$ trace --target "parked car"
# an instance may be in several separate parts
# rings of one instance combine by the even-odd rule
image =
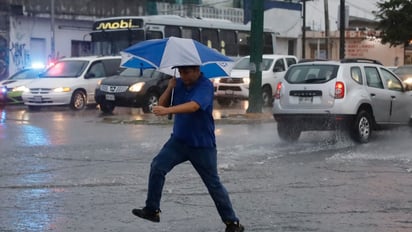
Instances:
[[[373,130],[386,128],[388,126],[411,125],[412,103],[412,91],[394,74],[376,61],[361,59],[349,59],[338,61],[319,61],[297,64],[289,68],[282,82],[278,83],[274,98],[273,115],[277,123],[277,130],[281,139],[288,141],[297,141],[302,131],[343,129],[348,131],[353,139],[360,143],[367,143],[370,139]]]
[[[158,104],[160,95],[163,93],[167,86],[169,79],[173,77],[153,69],[140,70],[140,69],[127,68],[118,75],[103,79],[96,88],[95,93],[95,101],[99,104],[101,112],[108,113],[112,113],[116,106],[131,107],[141,107],[145,113],[151,113],[153,106]]]
[[[400,66],[393,70],[394,73],[399,77],[400,77],[405,84],[412,87],[412,65],[402,65],[404,66]]]
[[[250,80],[249,75],[251,67],[250,62],[250,56],[246,56],[238,60],[235,64],[229,78],[214,79],[215,91],[215,98],[220,105],[227,106],[234,100],[247,100],[249,96],[249,86]],[[290,65],[297,64],[298,60],[295,56],[284,55],[264,54],[262,57],[262,100],[264,106],[271,106],[273,99],[272,97],[277,83],[283,76]]]
[[[18,71],[6,79],[0,82],[0,104],[4,105],[5,104],[24,104],[21,96],[23,91],[23,87],[32,81],[38,78],[43,69],[31,68],[26,68]]]
[[[90,56],[88,57],[65,58],[60,60],[54,65],[47,69],[39,78],[25,86],[22,96],[24,104],[28,106],[29,110],[36,110],[44,106],[68,105],[72,110],[80,110],[85,108],[89,104],[95,103],[94,96],[95,89],[99,80],[117,74],[120,66],[121,56]]]

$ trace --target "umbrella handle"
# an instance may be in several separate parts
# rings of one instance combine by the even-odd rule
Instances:
[[[173,87],[170,100],[170,106],[174,105],[173,104],[174,89]],[[173,114],[168,114],[168,119],[171,120],[172,120],[173,116]]]

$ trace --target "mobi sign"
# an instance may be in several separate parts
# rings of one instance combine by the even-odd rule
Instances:
[[[110,20],[95,22],[93,26],[93,30],[108,30],[127,29],[136,29],[141,28],[142,22],[140,19],[118,19],[116,20]]]

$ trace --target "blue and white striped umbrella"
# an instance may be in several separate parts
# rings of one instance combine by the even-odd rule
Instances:
[[[195,40],[173,37],[162,39],[154,39],[140,42],[125,49],[121,52],[122,58],[121,66],[128,68],[153,68],[170,75],[179,74],[174,71],[173,67],[178,66],[188,66],[199,65],[204,76],[209,78],[218,77],[225,77],[230,75],[230,72],[233,66],[233,60],[217,51],[206,46]]]

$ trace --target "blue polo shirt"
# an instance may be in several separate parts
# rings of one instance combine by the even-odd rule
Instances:
[[[172,136],[182,142],[189,146],[196,147],[206,147],[204,148],[216,147],[215,134],[214,132],[215,128],[212,112],[213,112],[213,104],[214,90],[212,82],[207,78],[201,76],[193,86],[186,87],[181,79],[177,77],[173,100],[173,105],[177,105],[193,101],[195,101],[200,107],[196,112],[192,113],[175,114],[173,130]]]

